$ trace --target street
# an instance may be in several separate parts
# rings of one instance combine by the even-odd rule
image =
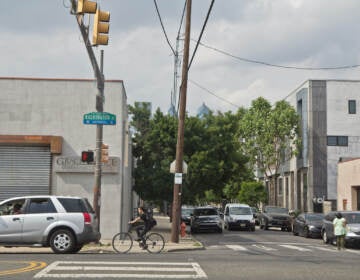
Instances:
[[[294,236],[290,233],[272,229],[264,231],[257,228],[255,232],[235,231],[225,231],[221,234],[213,233],[204,233],[195,235],[196,239],[204,244],[206,249],[155,254],[146,253],[142,254],[135,253],[122,255],[110,253],[97,254],[91,253],[83,253],[64,255],[60,255],[44,253],[32,254],[0,254],[0,261],[1,269],[0,274],[5,279],[69,279],[73,278],[82,279],[92,279],[96,278],[109,279],[247,279],[339,279],[358,279],[360,271],[359,265],[360,249],[348,249],[338,252],[334,245],[324,245],[320,239],[309,239]]]

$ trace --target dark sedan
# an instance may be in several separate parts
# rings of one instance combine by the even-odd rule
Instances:
[[[307,238],[311,237],[315,238],[320,238],[321,236],[322,222],[323,224],[324,215],[320,213],[305,213],[298,215],[295,219],[293,225],[293,234],[303,236]]]

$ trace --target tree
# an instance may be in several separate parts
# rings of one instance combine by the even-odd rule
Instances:
[[[220,202],[224,198],[232,199],[237,197],[240,184],[244,181],[252,180],[254,175],[247,165],[248,160],[242,153],[237,136],[240,120],[245,111],[241,109],[235,114],[228,112],[215,115],[211,113],[202,118],[187,116],[184,134],[184,161],[188,163],[188,172],[184,177],[182,188],[182,203],[190,204],[202,201]],[[133,118],[131,124],[134,132],[133,143],[133,153],[136,163],[136,168],[134,172],[135,182],[134,190],[139,194],[142,199],[157,202],[165,200],[171,202],[174,183],[174,174],[170,173],[169,168],[171,163],[175,158],[177,123],[177,119],[168,115],[164,115],[158,108],[152,118],[149,109],[138,105],[129,108]],[[224,193],[224,188],[230,189]]]
[[[269,202],[272,204],[277,204],[277,190],[276,179],[279,173],[279,167],[297,153],[299,144],[299,117],[293,107],[287,102],[283,100],[275,103],[274,107],[265,99],[261,97],[252,102],[252,105],[241,120],[239,137],[241,141],[244,153],[249,157],[250,163],[268,179],[270,183],[269,190]]]
[[[264,185],[260,182],[252,181],[254,182],[243,182],[241,185],[241,189],[239,192],[237,197],[239,201],[249,204],[251,206],[255,207],[260,208],[260,203],[265,203],[267,200],[267,193]]]

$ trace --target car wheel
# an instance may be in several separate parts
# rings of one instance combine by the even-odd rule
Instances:
[[[73,253],[77,253],[83,248],[83,244],[75,246],[72,252]]]
[[[304,229],[304,236],[305,238],[309,238],[310,237],[310,233],[308,228],[306,226]]]
[[[74,236],[72,232],[66,229],[59,229],[61,230],[56,230],[51,236],[50,241],[50,245],[54,253],[69,253],[73,252],[76,246],[75,245],[75,240]]]
[[[326,231],[324,229],[322,236],[323,241],[326,245],[327,244],[329,243],[329,239],[328,239]]]

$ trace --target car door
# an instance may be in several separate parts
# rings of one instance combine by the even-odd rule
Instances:
[[[22,238],[24,243],[35,244],[41,244],[46,235],[47,230],[51,224],[56,223],[58,219],[58,215],[55,207],[50,197],[45,197],[43,198],[31,198],[28,203],[25,212],[23,226],[23,233]]]
[[[0,244],[18,244],[22,243],[22,237],[23,219],[24,215],[21,213],[14,213],[14,205],[23,205],[25,200],[23,199],[17,199],[15,200],[9,200],[0,205]]]
[[[327,238],[330,240],[334,239],[334,232],[333,221],[335,217],[335,212],[331,212],[327,214],[324,219],[324,223],[323,225],[326,232]]]
[[[299,235],[302,235],[303,237],[304,233],[305,219],[305,218],[304,214],[300,214],[297,219],[297,233],[298,231]]]

